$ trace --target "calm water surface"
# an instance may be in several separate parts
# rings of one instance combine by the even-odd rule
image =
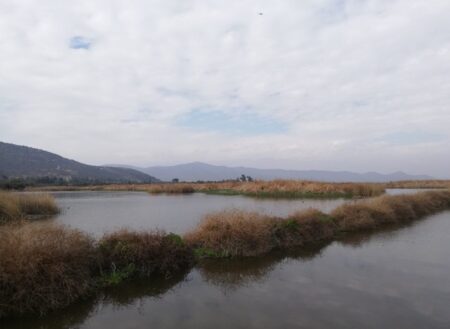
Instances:
[[[340,199],[328,200],[282,200],[258,199],[241,196],[220,196],[197,193],[185,195],[153,195],[143,192],[59,192],[53,194],[63,211],[53,220],[97,235],[120,228],[126,227],[138,230],[143,229],[161,229],[177,233],[183,233],[195,226],[205,214],[226,209],[239,209],[251,211],[256,211],[272,215],[285,216],[295,211],[313,207],[327,212],[344,203],[354,201]]]
[[[203,262],[190,271],[169,279],[155,278],[129,282],[104,292],[98,296],[42,318],[25,318],[0,322],[1,329],[49,328],[83,329],[186,328],[410,328],[450,328],[450,212],[444,212],[409,226],[372,235],[358,235],[309,250],[274,253],[255,259]],[[285,215],[295,210],[313,207],[328,211],[345,201],[341,200],[323,201],[307,200],[303,201],[259,200],[236,196],[211,196],[200,194],[181,196],[151,196],[145,193],[65,192],[56,194],[58,203],[66,210],[54,220],[97,234],[120,227],[127,226],[138,229],[158,227],[177,232],[183,232],[195,225],[203,214],[231,207],[260,211],[276,215]]]
[[[423,328],[450,328],[450,212],[445,212],[416,223],[411,226],[370,236],[360,235],[312,250],[269,255],[265,257],[240,261],[217,261],[204,263],[189,272],[169,280],[153,279],[131,282],[106,292],[98,298],[80,303],[60,312],[38,319],[24,319],[0,323],[1,328],[9,329],[30,328],[130,329],[139,328],[396,328],[418,329]]]

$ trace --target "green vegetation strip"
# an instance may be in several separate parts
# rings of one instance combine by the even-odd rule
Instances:
[[[235,211],[224,211],[206,216],[197,228],[182,237],[172,233],[156,232],[135,232],[123,230],[106,235],[98,241],[79,231],[49,223],[36,223],[27,221],[13,220],[12,211],[4,208],[10,195],[0,197],[2,216],[9,215],[10,223],[0,226],[0,318],[32,313],[41,314],[67,306],[75,301],[100,291],[105,287],[118,284],[131,278],[160,276],[169,277],[188,270],[201,258],[253,257],[263,255],[273,250],[287,250],[292,247],[300,247],[330,241],[350,232],[365,232],[408,223],[450,208],[450,190],[419,193],[412,195],[384,196],[338,207],[329,215],[316,210],[303,211],[284,218],[273,217],[251,212]]]

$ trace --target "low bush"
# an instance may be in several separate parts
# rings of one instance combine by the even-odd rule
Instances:
[[[193,252],[183,241],[178,235],[155,231],[147,232],[135,232],[124,229],[116,232],[105,235],[98,243],[98,251],[99,263],[104,284],[117,283],[131,276],[149,276],[153,274],[160,274],[167,276],[187,268],[193,264],[194,258]]]
[[[332,239],[343,232],[372,230],[395,224],[403,224],[446,209],[450,208],[450,191],[435,191],[408,195],[385,196],[340,206],[329,215],[327,215],[317,210],[309,210],[295,213],[285,218],[277,218],[251,212],[239,211],[224,211],[206,216],[197,228],[185,235],[186,242],[195,249],[198,256],[205,257],[229,257],[254,256],[266,253],[274,249],[302,246]]]
[[[93,275],[95,268],[95,249],[92,239],[79,231],[51,224],[37,223],[17,223],[0,226],[0,317],[8,315],[30,313],[42,314],[50,310],[63,307],[88,294],[93,286]]]
[[[5,192],[0,192],[0,222],[5,222],[29,216],[43,215],[41,216],[57,214],[59,209],[53,197],[46,194],[16,194]]]
[[[272,239],[273,219],[267,216],[252,212],[247,212],[236,210],[232,210],[214,213],[206,216],[195,230],[185,235],[185,239],[196,251],[198,256],[214,256],[218,257],[241,256],[252,256],[264,253],[268,251],[272,248]]]

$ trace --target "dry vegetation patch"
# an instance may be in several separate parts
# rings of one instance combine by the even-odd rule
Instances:
[[[450,208],[450,191],[440,191],[438,192],[425,192],[412,195],[383,196],[356,203],[342,205],[328,215],[316,210],[309,210],[295,213],[285,218],[271,217],[256,213],[241,211],[224,211],[206,216],[197,228],[184,236],[186,240],[202,257],[219,257],[254,256],[266,253],[270,250],[316,243],[335,238],[339,234],[351,231],[358,232],[375,229],[397,224],[403,224],[446,209]]]
[[[248,212],[236,210],[232,210],[214,213],[206,216],[195,230],[185,236],[186,242],[195,247],[199,256],[215,256],[219,257],[238,256],[252,256],[264,253],[268,251],[272,248],[271,241],[272,236],[273,218],[253,212]]]
[[[106,235],[98,242],[98,253],[102,276],[104,285],[113,284],[134,275],[145,276],[149,276],[153,274],[161,274],[165,276],[169,276],[187,268],[193,264],[194,258],[191,250],[178,235],[156,231],[144,232],[136,232],[123,229]]]
[[[384,186],[380,184],[364,183],[336,183],[318,182],[298,180],[285,180],[259,181],[244,182],[238,181],[230,181],[206,183],[169,183],[147,184],[117,184],[86,186],[51,186],[39,189],[48,191],[63,190],[84,190],[107,191],[145,191],[154,194],[185,194],[197,192],[226,195],[244,195],[256,197],[279,198],[315,198],[370,197],[381,195],[385,192]]]
[[[43,215],[41,216],[57,214],[59,209],[53,197],[46,194],[15,194],[7,192],[0,192],[0,222],[5,222],[29,216]]]
[[[257,213],[236,210],[224,211],[207,215],[197,227],[183,237],[158,231],[140,232],[122,230],[108,234],[96,242],[89,236],[76,230],[48,223],[33,223],[22,220],[0,226],[0,317],[28,313],[42,314],[50,310],[60,308],[95,291],[104,286],[113,285],[133,276],[149,276],[157,274],[167,277],[184,271],[193,265],[196,257],[244,257],[261,255],[273,250],[316,244],[332,240],[349,231],[360,232],[387,227],[393,224],[407,223],[450,208],[450,191],[444,190],[407,195],[383,196],[338,207],[329,215],[313,209],[295,213],[285,218],[275,217]],[[0,199],[3,216],[13,217],[24,212],[16,195],[5,195]],[[41,212],[41,206],[33,206],[27,201],[27,213]]]
[[[49,225],[41,223],[17,223],[0,226],[0,317],[13,314],[34,313],[42,314],[49,310],[63,307],[87,294],[92,287],[93,279],[93,269],[95,265],[95,251],[92,239],[79,231],[66,228],[61,226]]]

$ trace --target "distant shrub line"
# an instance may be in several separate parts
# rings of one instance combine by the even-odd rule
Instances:
[[[186,194],[198,192],[210,194],[231,195],[244,195],[253,197],[270,198],[339,198],[362,197],[371,197],[383,194],[385,190],[383,186],[379,184],[363,183],[331,183],[296,180],[273,180],[271,181],[232,181],[201,183],[169,183],[147,184],[113,184],[82,186],[48,186],[45,190],[87,190],[110,191],[144,191],[153,194]]]
[[[349,232],[365,232],[400,224],[405,224],[443,210],[450,208],[450,190],[418,193],[413,195],[383,196],[340,206],[329,215],[313,209],[295,213],[284,218],[263,215],[258,213],[234,210],[208,214],[196,228],[182,237],[175,234],[158,231],[137,232],[122,230],[108,234],[97,240],[80,231],[48,223],[41,223],[18,220],[0,226],[0,317],[32,313],[43,314],[52,310],[64,307],[75,301],[96,293],[105,287],[118,284],[133,277],[173,276],[190,268],[201,258],[253,257],[262,255],[274,250],[286,250],[293,247],[303,247],[333,240]]]

